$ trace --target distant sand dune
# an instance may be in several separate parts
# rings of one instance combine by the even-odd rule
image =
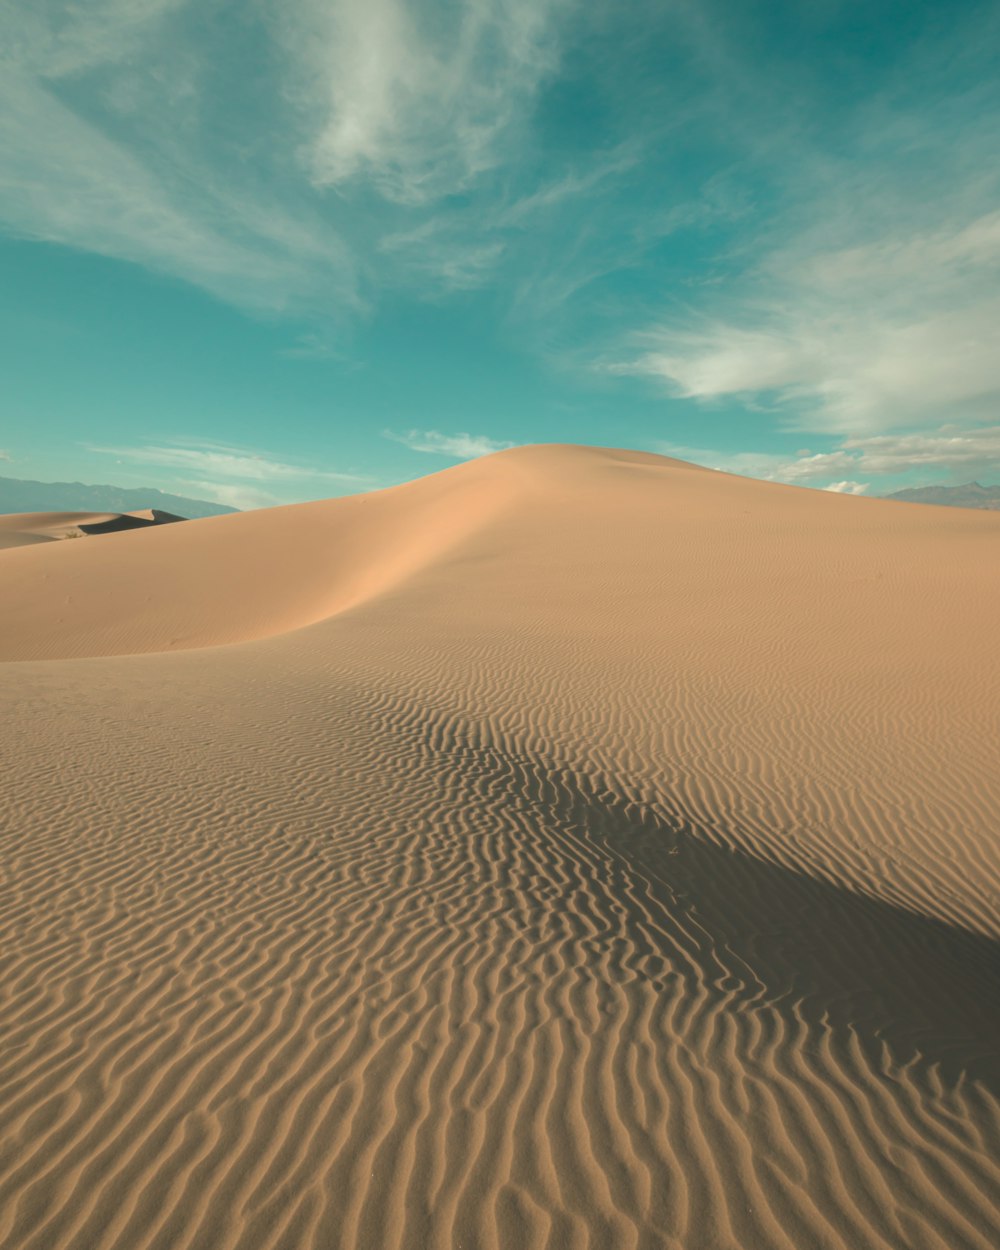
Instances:
[[[1000,1236],[1000,1018],[996,990],[1000,968],[1000,666],[996,646],[1000,517],[822,494],[739,479],[636,453],[545,446],[508,452],[373,495],[7,551],[0,555],[0,655],[8,726],[0,801],[0,957],[4,962],[0,1064],[0,1244],[23,1250],[327,1250],[567,1247],[992,1250]]]
[[[0,549],[23,546],[31,546],[63,539],[125,531],[176,522],[184,518],[156,509],[146,509],[128,513],[60,512],[0,514]]]

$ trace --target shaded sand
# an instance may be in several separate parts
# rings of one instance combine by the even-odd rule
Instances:
[[[1,864],[0,1245],[37,1250],[582,1248],[992,1250],[1000,1237],[1000,1014],[997,1010],[1000,858],[1000,515],[837,496],[740,479],[637,453],[546,446],[506,452],[379,494],[0,552],[0,656],[5,712]]]

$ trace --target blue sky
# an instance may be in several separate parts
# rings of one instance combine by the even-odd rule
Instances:
[[[0,472],[12,476],[147,485],[249,507],[387,486],[506,444],[563,441],[642,448],[798,485],[875,493],[913,483],[1000,479],[1000,86],[995,71],[1000,15],[996,4],[813,0],[251,0],[13,0],[0,15]]]

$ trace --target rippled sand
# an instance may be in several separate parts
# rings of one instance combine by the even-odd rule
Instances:
[[[372,495],[0,551],[0,644],[4,755],[0,786],[0,1243],[8,1250],[518,1250],[526,1248],[993,1250],[999,1239],[1000,515],[844,497],[740,479],[640,453],[544,446],[507,452]]]

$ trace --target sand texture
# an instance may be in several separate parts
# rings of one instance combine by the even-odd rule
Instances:
[[[0,1245],[10,1250],[993,1250],[1000,1241],[1000,514],[845,497],[727,476],[651,455],[566,446],[510,450],[372,495],[56,542],[44,540],[0,552],[3,765],[0,777]]]

